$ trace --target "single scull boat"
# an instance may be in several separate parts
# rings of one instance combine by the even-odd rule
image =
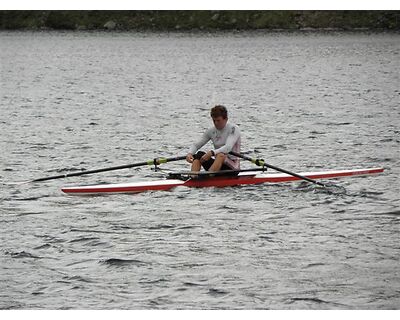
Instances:
[[[72,195],[92,195],[115,194],[136,193],[148,191],[170,190],[178,186],[199,188],[206,187],[227,187],[231,186],[269,183],[273,184],[278,183],[283,183],[301,180],[301,178],[284,173],[260,173],[256,171],[239,172],[237,176],[229,176],[219,175],[213,176],[209,175],[205,176],[191,177],[189,175],[187,180],[184,179],[170,178],[162,180],[148,181],[142,181],[129,183],[113,184],[105,184],[86,186],[77,186],[63,187],[62,191],[67,194]],[[329,179],[343,177],[368,175],[381,173],[385,170],[382,168],[368,168],[366,169],[339,170],[316,172],[305,172],[300,175],[312,179]]]

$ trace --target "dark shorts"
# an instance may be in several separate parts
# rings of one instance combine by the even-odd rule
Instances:
[[[212,158],[207,161],[202,163],[202,167],[207,171],[208,171],[216,159]],[[200,160],[203,155],[205,155],[205,152],[201,151],[199,151],[194,155],[194,159],[196,159]],[[221,168],[221,170],[235,170],[233,169],[224,163]],[[235,172],[234,172],[233,174],[239,174]]]

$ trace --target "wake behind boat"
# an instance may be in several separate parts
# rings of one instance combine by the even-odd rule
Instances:
[[[193,188],[216,187],[229,187],[241,185],[251,185],[267,183],[272,184],[281,183],[285,183],[302,180],[302,178],[315,179],[331,179],[344,177],[361,176],[376,174],[384,172],[384,168],[365,168],[367,169],[334,170],[315,172],[303,172],[294,176],[287,173],[261,173],[257,171],[242,170],[234,176],[229,174],[229,172],[215,173],[196,174],[188,172],[172,174],[169,178],[161,180],[147,181],[140,181],[128,183],[114,184],[105,184],[85,186],[68,186],[61,189],[64,193],[71,195],[93,195],[116,194],[124,194],[137,193],[149,191],[162,191],[170,190],[179,186]]]

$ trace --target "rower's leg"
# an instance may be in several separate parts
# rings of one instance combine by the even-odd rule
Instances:
[[[195,172],[199,172],[201,168],[201,164],[200,160],[196,159],[192,162],[191,171]]]
[[[224,163],[225,160],[227,156],[225,154],[221,153],[220,153],[216,155],[214,163],[212,165],[209,170],[210,171],[212,172],[219,171]]]

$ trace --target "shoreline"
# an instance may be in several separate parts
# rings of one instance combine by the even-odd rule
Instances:
[[[378,31],[400,31],[400,11],[0,11],[0,30],[16,30],[39,31],[61,30],[82,31],[125,31],[184,32],[249,31],[276,32],[289,32],[293,31],[308,32],[328,32],[359,31],[363,32]]]

